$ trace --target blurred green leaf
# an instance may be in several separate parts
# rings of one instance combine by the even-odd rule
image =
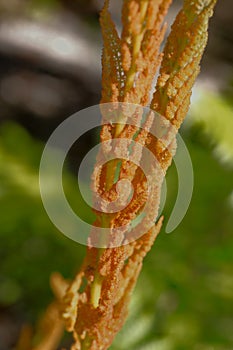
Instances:
[[[233,166],[233,139],[232,135],[233,125],[233,106],[232,101],[225,97],[216,93],[213,93],[202,90],[198,90],[197,95],[193,104],[191,105],[189,122],[193,125],[195,123],[203,129],[205,133],[211,140],[214,146],[214,151],[218,157],[222,162],[227,163]]]

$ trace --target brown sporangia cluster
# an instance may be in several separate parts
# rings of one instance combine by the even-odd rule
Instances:
[[[122,114],[119,123],[108,123],[107,118],[103,118],[103,127],[101,133],[101,140],[104,145],[98,157],[93,177],[94,181],[93,187],[103,198],[110,202],[117,199],[115,176],[116,169],[119,164],[117,149],[113,149],[113,138],[126,139],[125,150],[128,149],[127,139],[132,140],[149,149],[158,160],[163,173],[153,179],[157,182],[151,205],[155,207],[154,214],[158,211],[162,180],[175,152],[175,135],[187,112],[190,101],[191,90],[200,68],[200,62],[207,40],[208,21],[212,14],[216,0],[186,0],[173,25],[163,52],[159,51],[164,35],[166,26],[162,23],[172,0],[124,0],[122,12],[122,33],[120,38],[111,17],[106,1],[100,17],[104,43],[102,62],[103,67],[102,94],[102,103],[111,103],[126,102],[146,106],[150,100],[150,93],[156,71],[161,62],[160,72],[155,91],[151,99],[150,108],[161,115],[168,121],[166,137],[162,139],[154,136],[152,130],[157,128],[158,120],[149,113],[142,127],[127,125],[127,120],[133,114],[140,120],[141,113],[130,110]],[[65,298],[63,315],[68,331],[73,332],[75,341],[72,350],[88,349],[95,350],[108,349],[117,333],[125,322],[130,298],[142,266],[143,259],[151,247],[162,225],[162,218],[149,231],[137,240],[121,246],[112,248],[94,248],[90,239],[86,257],[81,269],[67,290]],[[96,227],[105,225],[112,228],[126,224],[133,220],[140,212],[148,199],[146,193],[147,180],[142,170],[133,162],[121,160],[118,180],[127,179],[133,184],[134,194],[128,206],[122,212],[107,215],[97,211]],[[100,161],[110,151],[114,151],[115,159],[102,166]],[[135,158],[139,163],[144,154],[134,146]],[[124,231],[119,239],[124,242]]]
[[[158,212],[162,182],[176,149],[175,136],[188,110],[192,88],[200,69],[200,62],[207,40],[208,23],[213,11],[216,0],[184,0],[183,7],[174,21],[164,49],[161,54],[160,48],[165,32],[164,18],[172,0],[124,0],[122,11],[122,32],[120,37],[108,11],[108,1],[105,2],[100,18],[104,43],[102,61],[103,70],[102,79],[102,103],[112,103],[111,108],[103,113],[103,124],[101,135],[102,146],[98,155],[93,177],[93,192],[98,194],[105,200],[96,211],[97,217],[95,227],[109,227],[113,232],[120,226],[129,224],[140,214],[148,200],[152,214],[143,224],[146,233],[136,240],[130,240],[123,229],[119,236],[110,235],[113,248],[106,248],[106,238],[98,243],[101,248],[96,248],[95,228],[91,233],[88,244],[86,257],[78,274],[68,287],[59,305],[68,331],[73,332],[74,338],[73,350],[103,350],[108,349],[117,333],[123,325],[127,316],[129,302],[145,257],[160,230],[163,221],[161,217],[155,225],[153,219]],[[122,210],[118,212],[108,211],[112,202],[119,200],[118,204],[124,204],[127,198],[127,186],[121,183],[121,190],[117,192],[117,185],[122,180],[130,181],[134,190],[130,203]],[[149,164],[148,169],[149,176],[154,186],[148,195],[148,179],[139,164],[145,159],[145,147],[149,150],[158,161],[159,167]],[[121,111],[119,119],[114,123],[108,122],[108,113],[114,113],[114,102],[117,110],[119,102],[132,104]],[[159,113],[162,118],[158,118],[150,111],[142,122],[142,109],[135,105],[149,106],[152,111]],[[130,161],[120,158],[125,151],[126,159],[133,139],[134,143]],[[151,97],[155,74],[161,64],[160,71],[155,90]],[[116,157],[102,166],[102,162],[111,151]],[[165,128],[166,134],[160,137],[159,130]],[[114,144],[114,138],[125,140],[118,144]],[[127,125],[130,118],[134,118],[134,125]],[[116,172],[118,168],[119,172],[116,182]]]
[[[132,1],[124,1],[122,11],[122,35],[119,37],[108,9],[108,1],[106,1],[100,19],[104,44],[102,60],[103,73],[102,88],[102,97],[101,102],[126,102],[143,105],[147,105],[149,101],[152,84],[156,71],[161,61],[161,56],[159,52],[160,46],[164,37],[166,26],[163,25],[164,18],[171,3],[171,0],[144,1],[138,0]]]
[[[160,229],[162,222],[161,218],[157,225],[141,238],[129,245],[122,246],[117,248],[107,249],[100,255],[96,248],[88,248],[87,256],[81,271],[70,286],[67,291],[65,299],[65,311],[63,314],[67,327],[67,331],[73,331],[74,337],[76,341],[71,349],[107,349],[111,344],[116,334],[122,327],[126,318],[131,294],[142,266],[142,261],[146,254],[150,249]],[[92,298],[92,285],[94,282],[101,285],[101,291],[97,306]],[[87,284],[85,290],[80,293],[80,289],[84,280]],[[96,264],[98,267],[98,276],[96,273]]]

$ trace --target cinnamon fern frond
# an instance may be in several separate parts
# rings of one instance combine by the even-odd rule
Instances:
[[[200,62],[207,40],[208,21],[213,11],[216,0],[185,0],[183,7],[176,18],[162,55],[159,51],[166,27],[163,22],[172,0],[124,0],[122,12],[122,32],[120,37],[108,11],[108,1],[105,2],[100,18],[104,44],[102,59],[103,68],[102,85],[102,102],[125,102],[146,106],[149,102],[154,77],[161,62],[160,73],[150,105],[151,109],[160,114],[174,126],[176,133],[186,115],[189,106],[192,87],[200,69]],[[152,218],[157,214],[163,177],[171,162],[175,147],[174,135],[167,134],[166,144],[151,135],[151,129],[156,127],[156,120],[151,120],[149,114],[142,129],[127,125],[127,112],[115,125],[104,119],[101,134],[101,142],[108,141],[101,149],[94,172],[94,188],[102,197],[111,202],[116,198],[115,170],[120,161],[112,161],[101,167],[99,162],[111,149],[111,141],[116,137],[131,141],[134,137],[136,142],[149,149],[158,160],[164,173],[151,179],[155,184],[151,198],[152,215],[148,224],[147,233],[137,240],[119,247],[98,249],[92,246],[90,239],[86,257],[81,270],[68,288],[63,301],[63,315],[68,331],[73,331],[75,342],[71,350],[104,350],[109,348],[116,334],[124,324],[127,315],[130,296],[136,283],[144,258],[151,247],[162,225],[162,217],[155,226]],[[107,223],[111,229],[131,222],[140,212],[146,201],[146,179],[139,166],[126,161],[121,161],[118,180],[127,179],[131,181],[135,190],[132,200],[123,211],[109,215],[98,213],[96,226],[102,226]],[[135,159],[140,162],[144,154],[133,148]],[[151,168],[151,174],[158,174]],[[137,118],[141,119],[141,114],[137,113]],[[115,154],[117,159],[117,149]]]
[[[190,102],[191,91],[197,76],[200,70],[200,62],[207,42],[208,34],[208,23],[209,19],[212,15],[216,0],[185,0],[183,7],[174,22],[163,53],[164,55],[156,88],[151,104],[151,108],[166,117],[174,125],[178,128],[186,116]]]
[[[153,80],[157,69],[161,61],[161,57],[159,53],[159,49],[165,33],[166,26],[163,25],[164,18],[171,3],[171,0],[161,0],[157,1],[149,0],[126,0],[123,2],[122,17],[122,34],[120,38],[112,21],[108,8],[109,1],[106,1],[100,17],[104,45],[102,59],[103,66],[102,83],[102,98],[101,102],[112,102],[116,101],[137,103],[143,105],[148,103]]]

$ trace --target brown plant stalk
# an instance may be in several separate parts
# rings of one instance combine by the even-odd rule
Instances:
[[[211,17],[216,0],[184,0],[183,7],[175,19],[162,54],[159,50],[165,34],[164,18],[172,0],[124,0],[122,11],[122,32],[119,36],[108,10],[108,1],[105,2],[100,18],[104,43],[102,61],[103,70],[102,79],[102,96],[101,103],[132,103],[136,105],[147,106],[150,102],[150,108],[164,117],[173,128],[177,132],[188,111],[192,87],[200,69],[200,61],[207,42],[209,17]],[[160,230],[164,218],[160,218],[156,224],[145,222],[146,233],[137,240],[117,247],[109,248],[95,248],[92,243],[92,234],[90,237],[85,260],[78,274],[69,286],[63,299],[63,317],[68,331],[73,332],[75,341],[71,350],[103,350],[108,349],[117,333],[123,325],[127,316],[129,300],[142,267],[143,260],[153,244]],[[147,180],[140,167],[127,160],[119,161],[115,148],[116,159],[102,166],[99,161],[113,148],[112,139],[117,138],[132,140],[149,149],[160,164],[162,173],[151,176],[155,184],[154,191],[150,195],[150,206],[153,214],[150,219],[158,214],[162,181],[175,153],[176,143],[173,135],[167,133],[165,141],[153,136],[151,131],[157,128],[156,121],[148,114],[142,129],[127,124],[127,113],[122,113],[118,122],[113,124],[104,119],[101,134],[101,143],[107,142],[98,155],[93,177],[93,189],[109,202],[114,201],[117,196],[115,179],[116,169],[120,165],[118,180],[127,179],[133,184],[134,191],[130,204],[119,213],[108,214],[98,211],[95,225],[100,227],[107,226],[112,229],[132,222],[142,210],[148,198],[147,191]],[[152,98],[150,94],[156,72],[161,63],[159,77]],[[133,153],[139,163],[143,158],[143,154],[134,146]],[[123,231],[122,237],[116,237],[122,243],[125,239]],[[140,112],[136,117],[141,118]]]

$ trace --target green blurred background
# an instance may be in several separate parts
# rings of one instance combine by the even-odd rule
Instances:
[[[35,324],[53,297],[49,285],[49,278],[52,272],[59,271],[67,278],[72,278],[79,267],[85,254],[85,247],[70,240],[57,231],[48,218],[41,202],[38,184],[38,169],[43,146],[50,134],[60,122],[76,111],[99,102],[101,87],[101,39],[98,16],[103,1],[73,0],[12,0],[7,2],[0,0],[0,7],[0,182],[0,350],[14,350],[21,327],[25,324]],[[116,350],[228,350],[233,349],[233,131],[233,47],[231,0],[221,0],[216,9],[216,14],[211,23],[209,44],[202,65],[202,72],[195,86],[190,112],[181,132],[192,158],[195,180],[192,202],[183,221],[173,233],[167,234],[162,230],[152,250],[146,258],[130,308],[130,315],[125,327],[117,337],[111,349]],[[97,132],[85,134],[70,154],[64,177],[66,193],[77,212],[89,221],[91,216],[80,203],[76,177],[77,165],[85,154],[98,140]],[[168,193],[164,213],[166,222],[174,204],[177,192],[177,174],[173,165],[167,175]],[[119,26],[119,1],[112,1],[112,14]],[[180,5],[180,1],[175,1],[168,18],[169,24]],[[68,347],[72,338],[66,333],[61,345]]]

